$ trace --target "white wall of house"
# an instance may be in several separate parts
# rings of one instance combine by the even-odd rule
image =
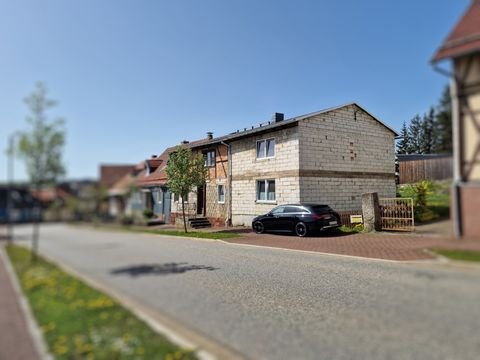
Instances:
[[[248,137],[231,143],[232,163],[232,225],[249,225],[254,216],[265,213],[278,204],[296,202],[300,201],[300,190],[298,173],[299,163],[299,148],[298,127],[290,128],[268,132],[267,134]],[[275,180],[275,200],[257,200],[257,182],[263,180]],[[275,153],[273,157],[257,158],[257,141],[261,141],[275,138]]]
[[[302,202],[326,203],[339,211],[355,210],[361,208],[361,194],[369,192],[378,192],[380,197],[396,197],[396,188],[394,174],[395,169],[394,164],[395,153],[394,142],[394,134],[370,115],[353,104],[330,112],[317,115],[300,121],[298,126],[300,140],[300,198]]]
[[[395,197],[396,190],[394,174],[394,133],[358,107],[351,105],[300,120],[297,125],[284,129],[270,131],[264,134],[251,136],[231,142],[232,160],[232,225],[250,225],[253,218],[257,215],[265,213],[278,204],[301,202],[311,202],[328,204],[338,211],[355,210],[361,208],[361,194],[368,192],[378,192],[381,197]],[[275,180],[275,201],[259,201],[257,197],[257,181],[265,179]],[[257,141],[275,138],[275,156],[269,158],[257,159]]]

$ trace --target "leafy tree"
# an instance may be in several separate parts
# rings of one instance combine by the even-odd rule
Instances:
[[[51,108],[57,105],[56,101],[47,98],[47,88],[42,82],[36,83],[36,89],[28,96],[24,100],[31,114],[26,119],[31,126],[31,131],[20,132],[20,138],[18,144],[18,154],[26,163],[26,168],[30,178],[32,185],[38,188],[45,185],[54,184],[58,178],[65,174],[65,168],[62,161],[62,154],[65,142],[64,120],[59,118],[49,121],[46,112]]]
[[[167,185],[170,191],[181,196],[182,208],[182,213],[185,233],[187,230],[185,212],[185,199],[194,186],[199,186],[205,184],[206,174],[205,161],[203,156],[200,154],[193,154],[191,150],[184,146],[178,146],[174,152],[170,156],[166,168],[166,172],[168,179]]]
[[[439,101],[436,111],[436,119],[435,119],[437,127],[438,139],[435,149],[435,153],[451,153],[452,151],[452,109],[450,93],[448,85],[446,86]]]
[[[64,120],[60,118],[56,118],[49,122],[47,114],[48,110],[57,105],[56,101],[52,100],[47,97],[47,88],[43,83],[38,82],[34,91],[28,96],[24,100],[30,112],[26,119],[31,128],[29,131],[20,132],[18,144],[18,156],[24,159],[32,186],[37,190],[46,185],[55,184],[56,180],[65,174],[65,168],[62,161],[62,154],[65,142]],[[36,220],[34,224],[33,245],[32,254],[35,259],[38,246],[39,226]]]
[[[406,122],[404,122],[402,127],[401,134],[400,133],[401,138],[397,145],[397,153],[400,154],[408,154],[410,153],[411,145],[411,140],[409,131],[407,127]]]

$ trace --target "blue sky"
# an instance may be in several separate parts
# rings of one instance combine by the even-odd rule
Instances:
[[[353,101],[357,102],[398,131],[402,123],[436,103],[447,80],[432,69],[429,63],[432,54],[469,4],[469,0],[367,0],[363,1],[285,0],[268,1],[252,0],[176,0],[126,1],[74,0],[0,1],[0,183],[6,179],[6,160],[4,151],[9,133],[25,129],[27,112],[22,99],[32,91],[36,81],[45,81],[51,96],[61,103],[49,114],[66,118],[67,142],[64,155],[69,178],[97,177],[99,163],[135,163],[185,139],[200,139],[209,131],[221,135],[268,120],[275,111],[290,117]],[[26,179],[25,168],[16,160],[16,179]]]

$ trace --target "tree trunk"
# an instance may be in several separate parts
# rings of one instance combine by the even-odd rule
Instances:
[[[36,204],[34,209],[35,211],[33,222],[32,246],[31,259],[32,262],[35,262],[37,259],[39,244],[40,221],[40,219],[41,213],[40,204]],[[42,189],[40,185],[36,184],[35,189],[37,190],[37,194],[40,189]]]
[[[182,212],[183,216],[184,230],[186,234],[187,232],[186,220],[185,211],[185,207],[184,198],[182,195]]]
[[[37,259],[39,244],[39,234],[40,228],[39,219],[34,219],[33,227],[32,242],[32,257],[31,259],[34,263]]]

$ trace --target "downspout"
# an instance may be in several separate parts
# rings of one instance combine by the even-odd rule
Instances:
[[[462,215],[461,206],[460,189],[462,181],[461,169],[460,128],[460,119],[458,93],[459,82],[454,73],[452,73],[437,66],[437,64],[433,64],[434,70],[441,74],[450,78],[450,92],[452,111],[453,153],[453,173],[452,198],[454,234],[455,238],[461,238],[462,234],[462,225],[461,221]]]
[[[232,224],[232,162],[231,149],[231,145],[228,144],[222,141],[219,143],[227,147],[227,159],[228,163],[227,172],[228,196],[228,200],[227,217],[225,224],[227,226],[231,226]]]

